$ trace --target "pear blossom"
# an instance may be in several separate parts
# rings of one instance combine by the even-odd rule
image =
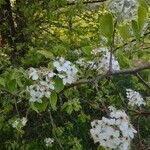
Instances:
[[[111,11],[111,12],[116,14],[121,13],[122,15],[122,19],[133,19],[136,15],[138,4],[138,0],[113,0],[113,2],[112,0],[108,6]]]
[[[46,147],[51,147],[53,142],[54,142],[54,139],[52,138],[45,138],[44,140]]]
[[[96,70],[97,66],[94,61],[89,60],[87,61],[83,58],[79,58],[76,62],[76,64],[85,69]]]
[[[32,78],[32,80],[37,80],[39,77],[36,69],[32,68],[30,68],[29,71],[29,78]]]
[[[110,53],[107,48],[97,48],[92,50],[92,54],[97,57],[99,57],[95,60],[97,65],[97,70],[100,74],[105,73],[109,70],[110,60]],[[113,54],[112,57],[112,70],[120,70],[120,67],[118,62],[115,58]]]
[[[137,132],[130,123],[129,117],[127,115],[124,110],[117,110],[112,106],[109,107],[110,113],[110,118],[101,117],[103,118],[100,120],[95,120],[91,122],[92,129],[90,131],[92,137],[94,141],[94,143],[98,143],[105,148],[113,149],[128,150],[130,146],[131,139],[135,138],[134,137],[134,134],[137,133]]]
[[[76,64],[80,65],[79,66],[84,68],[85,69],[94,70],[98,72],[99,74],[103,74],[107,72],[109,70],[110,62],[110,53],[108,49],[104,47],[100,47],[102,48],[97,48],[92,50],[91,53],[93,57],[93,59],[91,60],[86,61],[84,58],[81,58],[76,61]],[[118,62],[114,56],[113,54],[112,57],[112,70],[120,70],[120,67]]]
[[[12,124],[12,127],[18,129],[19,129],[25,126],[27,122],[27,118],[25,117],[21,118],[17,118]]]
[[[54,66],[58,72],[57,76],[58,75],[63,81],[63,84],[66,85],[66,84],[70,84],[76,81],[77,75],[78,70],[77,69],[71,62],[66,60],[62,57],[58,58],[58,60],[54,61],[53,66],[54,64]]]
[[[35,102],[42,103],[42,99],[43,97],[50,98],[51,92],[53,90],[54,90],[55,83],[54,82],[52,79],[56,74],[52,71],[49,71],[49,69],[44,67],[42,67],[38,69],[31,68],[30,70],[32,70],[32,74],[30,73],[29,72],[29,77],[32,77],[32,80],[36,79],[35,78],[35,77],[33,78],[33,72],[38,75],[38,80],[31,85],[27,87],[27,91],[30,93],[30,97],[29,101],[34,103]]]
[[[128,101],[128,105],[133,106],[137,106],[146,105],[146,103],[142,97],[141,94],[131,89],[126,89],[127,98],[129,102]]]
[[[25,126],[27,122],[27,118],[25,117],[24,116],[21,120],[22,125]]]
[[[13,129],[14,128],[18,128],[17,127],[19,123],[18,119],[17,121],[16,119],[12,124]]]

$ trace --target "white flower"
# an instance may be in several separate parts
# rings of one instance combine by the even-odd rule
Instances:
[[[129,147],[131,139],[133,139],[136,132],[136,131],[130,123],[129,121],[129,117],[127,115],[124,111],[125,110],[117,110],[114,107],[110,106],[109,109],[111,111],[110,114],[110,118],[108,118],[102,117],[102,120],[95,120],[91,122],[92,130],[91,128],[90,132],[95,144],[96,143],[99,142],[101,146],[102,146],[105,148],[114,149],[127,150]]]
[[[103,117],[102,116],[102,120],[106,126],[108,126],[115,125],[116,121],[115,119],[110,119]]]
[[[54,141],[54,139],[52,138],[45,138],[44,141],[46,146],[48,147],[52,146],[52,144]]]
[[[25,126],[27,122],[27,118],[25,117],[24,116],[21,120],[22,125]]]
[[[12,123],[12,127],[17,129],[20,128],[24,127],[26,124],[27,120],[28,119],[24,117],[21,119],[22,118],[18,118]]]
[[[87,61],[83,58],[81,58],[77,60],[76,63],[77,64],[81,67],[83,67],[85,69],[95,70],[97,67],[97,66],[94,61]]]
[[[14,128],[17,128],[19,123],[18,119],[17,121],[16,119],[12,124],[13,129]]]
[[[60,57],[59,60],[55,61],[54,62],[53,64],[56,69],[58,72],[58,76],[63,80],[63,84],[66,85],[66,84],[70,84],[76,81],[76,76],[78,71],[76,67],[75,68],[75,64],[74,66],[70,61],[66,61],[64,58]]]
[[[29,78],[32,78],[32,80],[37,80],[39,77],[36,69],[32,68],[30,68],[29,71]]]
[[[97,135],[98,131],[95,130],[97,129],[91,129],[90,132],[92,137],[94,141],[94,143],[100,142],[100,138],[98,133]]]
[[[35,84],[36,85],[32,85],[28,87],[27,86],[27,90],[30,94],[30,96],[31,96],[29,101],[31,102],[35,102],[42,103],[42,100],[41,100],[44,94],[44,93],[40,91],[40,86]]]
[[[55,76],[56,74],[52,71],[48,73],[48,77],[51,78]]]
[[[130,138],[128,137],[122,137],[121,140],[120,150],[129,150],[130,142]]]
[[[62,57],[60,57],[58,61],[54,61],[53,64],[55,68],[56,66],[56,68],[59,72],[64,71],[66,71],[69,66],[70,66],[71,62],[67,61]]]
[[[137,92],[131,89],[126,89],[127,98],[129,102],[128,101],[128,105],[134,106],[138,105],[136,106],[146,105],[145,101],[144,100],[140,94],[140,93]]]
[[[41,68],[36,70],[34,68],[30,69],[32,70],[32,72],[31,76],[33,77],[33,74],[37,74],[38,71],[38,79],[34,84],[29,86],[28,88],[27,86],[27,90],[30,94],[30,96],[31,96],[29,101],[34,103],[35,102],[42,103],[42,99],[43,97],[50,98],[51,92],[51,91],[55,89],[54,84],[55,84],[53,80],[52,81],[52,76],[53,78],[56,74],[52,71],[49,71],[48,68],[42,67]],[[35,77],[34,78],[35,80]]]
[[[92,52],[93,55],[97,57],[96,59],[95,57],[95,61],[97,62],[95,62],[97,65],[97,69],[100,74],[102,73],[106,73],[109,69],[110,63],[110,53],[107,48],[96,48],[98,49],[93,49]],[[112,70],[120,70],[120,67],[118,61],[114,58],[116,57],[112,56]]]
[[[122,13],[122,19],[133,19],[136,15],[138,5],[138,1],[136,0],[113,0],[110,4],[109,6],[108,6],[112,13],[113,13],[117,14]]]

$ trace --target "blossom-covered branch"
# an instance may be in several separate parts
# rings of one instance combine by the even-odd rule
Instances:
[[[125,69],[121,70],[113,71],[110,73],[109,74],[113,76],[113,75],[117,75],[132,74],[136,74],[136,73],[146,69],[150,69],[150,63],[148,63],[144,65],[137,68]],[[72,87],[77,86],[81,84],[92,83],[96,83],[93,81],[101,80],[107,77],[109,75],[107,74],[103,74],[105,75],[101,75],[90,79],[82,79],[73,83],[69,85],[67,85],[65,89],[71,88]]]

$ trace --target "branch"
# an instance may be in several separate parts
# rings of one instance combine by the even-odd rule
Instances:
[[[115,71],[111,74],[114,75],[127,74],[136,74],[136,73],[146,69],[150,69],[150,62],[137,68],[127,69],[122,70],[118,71]]]
[[[120,75],[131,74],[135,74],[141,71],[146,69],[150,69],[150,63],[148,63],[146,64],[141,66],[137,68],[125,69],[117,71],[113,71],[109,73],[109,75]],[[95,83],[95,81],[98,81],[108,77],[108,74],[107,72],[106,74],[102,75],[100,75],[96,77],[89,79],[82,79],[78,81],[66,86],[62,92],[65,91],[65,90],[70,88],[76,86],[83,84],[91,83]]]
[[[112,70],[112,59],[113,51],[115,43],[115,37],[116,29],[118,18],[117,18],[114,24],[114,28],[112,38],[112,42],[110,51],[110,55],[109,68],[109,74],[111,74]]]
[[[104,2],[107,0],[94,0],[92,1],[87,1],[81,2],[84,4],[91,4]],[[76,4],[76,2],[69,2],[68,1],[67,6],[71,6]]]
[[[136,41],[136,39],[133,39],[129,42],[127,42],[122,45],[115,48],[114,51],[116,51],[121,48],[124,47],[130,43],[132,43]],[[150,32],[145,33],[142,37],[141,35],[141,39],[148,35],[150,35]]]

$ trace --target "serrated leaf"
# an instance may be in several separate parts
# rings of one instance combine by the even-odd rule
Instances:
[[[37,52],[39,53],[45,57],[46,58],[54,59],[52,58],[54,58],[53,54],[49,51],[44,50],[41,50]]]
[[[137,21],[133,20],[132,21],[132,29],[134,34],[137,39],[140,39],[139,29]]]
[[[101,17],[100,18],[100,33],[106,37],[109,38],[111,38],[113,34],[114,27],[113,18],[111,14],[105,14]]]
[[[139,31],[141,32],[148,17],[148,15],[147,11],[144,7],[140,6],[139,5],[138,12],[138,23]]]
[[[51,94],[50,99],[50,103],[54,111],[55,109],[56,111],[57,98],[57,93],[53,91]]]
[[[62,81],[62,79],[61,79],[57,77],[57,78],[54,79],[55,85],[55,91],[58,93],[64,89],[64,85]]]

